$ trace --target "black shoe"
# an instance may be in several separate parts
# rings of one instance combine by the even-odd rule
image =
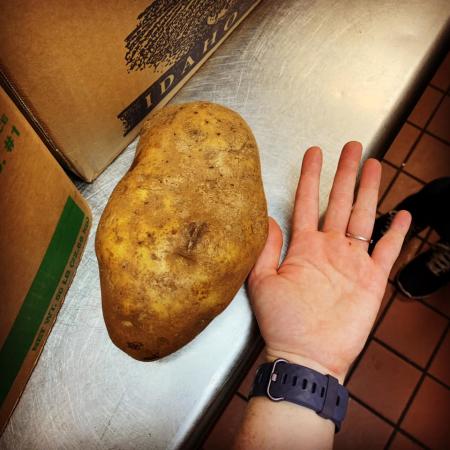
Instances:
[[[450,241],[441,240],[425,252],[421,253],[400,270],[397,276],[396,282],[399,289],[402,293],[411,298],[423,298],[432,294],[450,282]]]
[[[374,248],[377,243],[386,233],[390,227],[394,218],[398,211],[399,210],[393,209],[382,215],[376,219],[371,239],[373,239],[369,246],[368,252],[371,254]],[[421,226],[414,222],[414,217],[412,217],[412,222],[404,241],[404,244],[408,242],[411,238],[422,231],[427,227]]]

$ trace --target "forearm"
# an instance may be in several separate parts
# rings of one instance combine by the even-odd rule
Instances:
[[[299,449],[306,450],[331,449],[333,445],[333,439],[335,427],[332,421],[323,418],[310,409],[287,402],[273,402],[267,398],[261,397],[255,397],[250,400],[242,426],[235,443],[235,450],[248,450],[252,449],[265,450],[290,450]]]

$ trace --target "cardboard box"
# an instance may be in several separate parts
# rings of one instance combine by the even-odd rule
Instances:
[[[2,432],[22,392],[42,350],[73,277],[88,237],[91,220],[89,207],[63,170],[5,92],[0,89],[0,433]]]
[[[49,148],[85,181],[92,181],[138,133],[141,121],[155,108],[166,103],[256,5],[260,0],[144,0],[104,2],[61,0],[17,0],[3,3],[0,21],[0,61],[3,85],[22,107]]]

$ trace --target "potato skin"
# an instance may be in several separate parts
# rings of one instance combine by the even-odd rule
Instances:
[[[262,183],[258,150],[254,136],[244,120],[236,113],[222,106],[204,101],[166,107],[153,115],[144,125],[135,159],[129,171],[118,184],[112,194],[101,218],[96,236],[96,251],[99,264],[104,319],[112,341],[129,355],[139,360],[149,361],[169,355],[193,339],[231,302],[253,266],[265,243],[268,230],[267,207]]]

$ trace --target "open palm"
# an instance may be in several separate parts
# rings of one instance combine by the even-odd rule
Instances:
[[[350,365],[363,347],[377,314],[384,292],[390,270],[400,250],[410,222],[410,215],[403,210],[396,217],[389,231],[377,244],[372,255],[368,255],[368,242],[345,236],[348,231],[352,236],[370,237],[373,228],[381,171],[379,162],[372,159],[365,162],[362,173],[356,201],[353,206],[355,184],[361,153],[361,145],[355,141],[344,146],[334,181],[322,230],[318,230],[319,216],[319,182],[322,160],[320,149],[313,147],[305,153],[297,192],[292,224],[292,237],[285,260],[279,265],[282,242],[281,230],[274,220],[270,219],[269,235],[265,247],[249,277],[248,285],[254,311],[266,344],[267,355],[270,360],[280,357],[333,374],[342,380]]]

